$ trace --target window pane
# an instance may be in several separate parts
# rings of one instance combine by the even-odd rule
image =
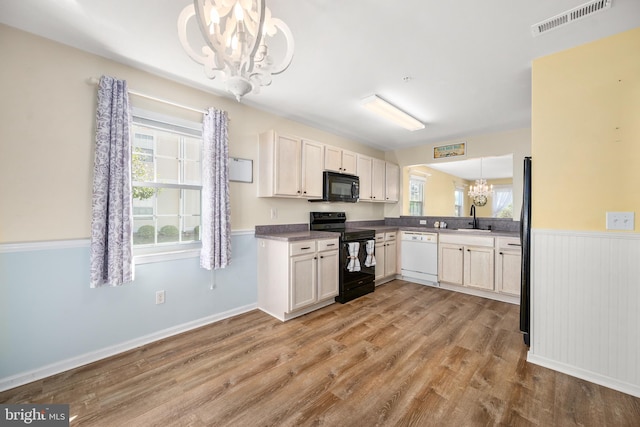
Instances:
[[[183,204],[183,213],[186,215],[200,215],[200,201],[201,197],[200,194],[200,190],[183,190],[183,195],[184,199]]]
[[[186,137],[184,139],[184,158],[190,160],[197,161],[201,161],[201,152],[200,148],[201,142],[200,140]]]
[[[183,218],[182,241],[195,241],[200,240],[200,215],[196,216],[187,216]]]
[[[158,243],[177,242],[179,241],[179,217],[161,217],[157,219],[158,225]]]
[[[179,164],[177,159],[157,158],[157,182],[178,183],[179,173]]]
[[[186,160],[183,162],[184,168],[184,184],[200,185],[201,181],[201,163],[193,161]]]
[[[139,187],[135,186],[132,188],[133,198],[132,202],[133,210],[133,215],[154,215],[155,197],[155,189],[148,187]]]
[[[134,218],[134,222],[133,243],[134,245],[155,244],[155,229],[153,217],[142,217],[140,218]]]
[[[179,144],[180,136],[164,131],[157,131],[157,139],[156,143],[157,151],[157,155],[175,158],[179,158]]]
[[[173,215],[177,216],[180,212],[180,189],[173,189],[163,188],[158,191],[157,196],[157,215]]]

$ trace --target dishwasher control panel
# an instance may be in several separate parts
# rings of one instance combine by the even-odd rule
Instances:
[[[402,235],[401,240],[406,241],[412,241],[430,243],[437,243],[437,233],[420,232],[406,231],[402,231]]]

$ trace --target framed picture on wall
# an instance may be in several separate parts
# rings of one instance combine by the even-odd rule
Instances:
[[[442,146],[438,146],[434,147],[433,152],[433,158],[436,159],[446,158],[453,157],[461,157],[466,155],[466,142],[461,142],[459,143],[451,144]]]

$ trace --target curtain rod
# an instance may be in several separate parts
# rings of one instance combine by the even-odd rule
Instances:
[[[133,90],[129,89],[128,92],[131,96],[132,95],[147,99],[166,104],[180,108],[200,113],[206,113],[206,110],[192,107],[177,103],[167,100],[149,95]],[[98,85],[99,79],[95,77],[90,77],[87,81],[88,84],[93,85]]]

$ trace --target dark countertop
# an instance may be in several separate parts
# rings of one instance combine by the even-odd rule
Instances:
[[[306,230],[308,231],[290,232],[278,233],[262,234],[254,236],[257,238],[261,238],[273,240],[287,241],[292,242],[292,241],[313,240],[327,239],[336,238],[336,239],[340,237],[340,233],[333,232],[319,231],[314,231]]]
[[[493,237],[519,237],[519,232],[503,231],[493,231],[488,232],[478,231],[459,231],[455,229],[444,229],[425,227],[384,226],[364,226],[357,229],[372,229],[377,232],[398,231],[412,231],[436,233],[480,236]],[[254,237],[274,240],[287,241],[291,242],[305,240],[339,238],[340,233],[321,231],[308,231],[276,233],[269,233],[257,235]]]

